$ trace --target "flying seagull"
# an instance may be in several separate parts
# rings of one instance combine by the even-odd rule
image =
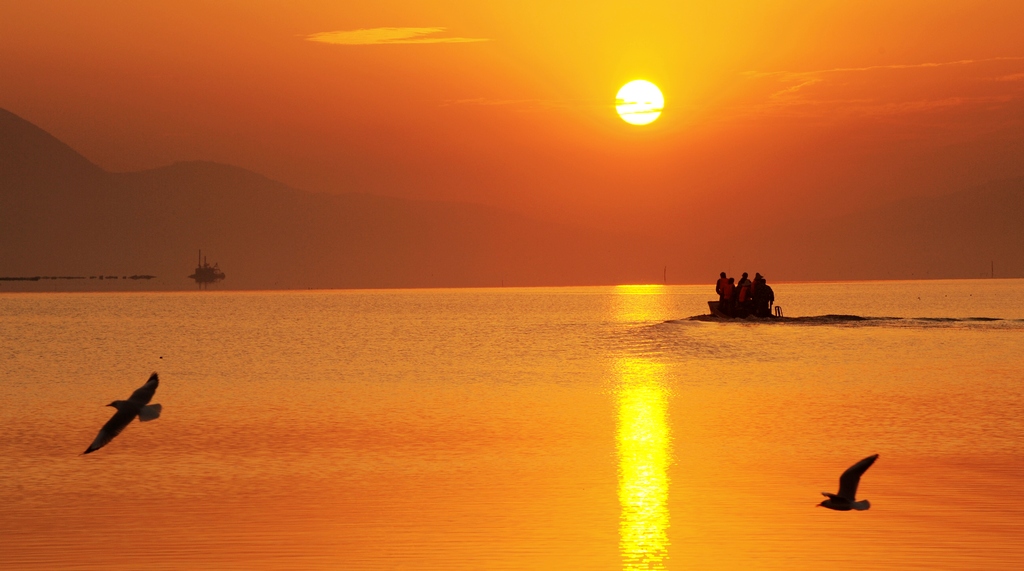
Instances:
[[[153,397],[159,383],[158,375],[154,372],[143,386],[133,392],[129,400],[117,400],[106,406],[116,407],[117,411],[101,429],[96,438],[83,454],[88,454],[101,448],[107,444],[115,437],[137,416],[141,422],[153,420],[159,417],[162,408],[160,404],[148,404]]]
[[[880,455],[874,454],[858,462],[849,468],[841,475],[838,494],[823,492],[821,493],[828,498],[817,505],[834,510],[843,511],[855,510],[862,511],[870,508],[869,500],[856,501],[856,492],[862,475],[877,459]]]

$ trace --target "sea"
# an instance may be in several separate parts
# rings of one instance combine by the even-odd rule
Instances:
[[[783,320],[707,320],[713,286],[644,285],[611,287],[235,292],[0,293],[0,570],[664,570],[1023,569],[1024,559],[1024,280],[982,280],[773,284]],[[159,420],[133,423],[102,450],[81,455],[114,411],[104,405],[127,397],[155,371],[161,378],[153,402],[164,406]],[[847,467],[874,453],[880,457],[862,478],[857,496],[871,503],[870,511],[838,512],[816,506]]]

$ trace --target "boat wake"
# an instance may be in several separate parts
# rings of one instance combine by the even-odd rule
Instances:
[[[750,324],[771,324],[818,325],[859,325],[927,327],[978,325],[986,325],[1001,326],[1005,328],[1024,328],[1024,319],[1011,319],[991,317],[965,317],[961,318],[945,317],[882,317],[839,314],[828,314],[817,316],[760,318],[756,317],[738,318],[724,318],[712,315],[699,315],[677,320],[669,320],[664,323],[709,322]]]

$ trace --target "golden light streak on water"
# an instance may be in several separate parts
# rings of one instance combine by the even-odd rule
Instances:
[[[619,322],[645,322],[660,321],[670,317],[671,313],[666,311],[666,305],[668,298],[666,294],[667,288],[659,284],[645,284],[643,285],[619,285],[614,288],[616,304],[614,311],[616,317]]]
[[[796,571],[1024,569],[1024,503],[1011,501],[1024,475],[1024,280],[779,284],[775,291],[790,316],[841,314],[916,318],[812,324],[711,323],[684,319],[707,311],[709,285],[289,292],[0,293],[0,489],[0,570],[82,569],[167,571],[404,570],[412,571],[674,569]],[[161,376],[159,421],[133,424],[99,453],[79,456],[111,413],[103,404],[130,394],[155,369]],[[860,487],[873,506],[868,512],[842,513],[812,507],[851,462],[876,451],[882,455]]]
[[[668,505],[670,450],[670,434],[668,422],[668,395],[663,383],[663,365],[639,358],[627,358],[618,362],[619,388],[617,394],[618,410],[617,444],[619,461],[620,547],[624,570],[663,570],[668,556],[668,531],[670,522]]]

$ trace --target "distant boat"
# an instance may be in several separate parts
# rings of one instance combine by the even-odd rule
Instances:
[[[209,265],[199,249],[199,261],[195,273],[187,277],[195,280],[197,284],[201,287],[205,284],[207,285],[222,280],[227,276],[220,270],[217,262],[212,266]]]

